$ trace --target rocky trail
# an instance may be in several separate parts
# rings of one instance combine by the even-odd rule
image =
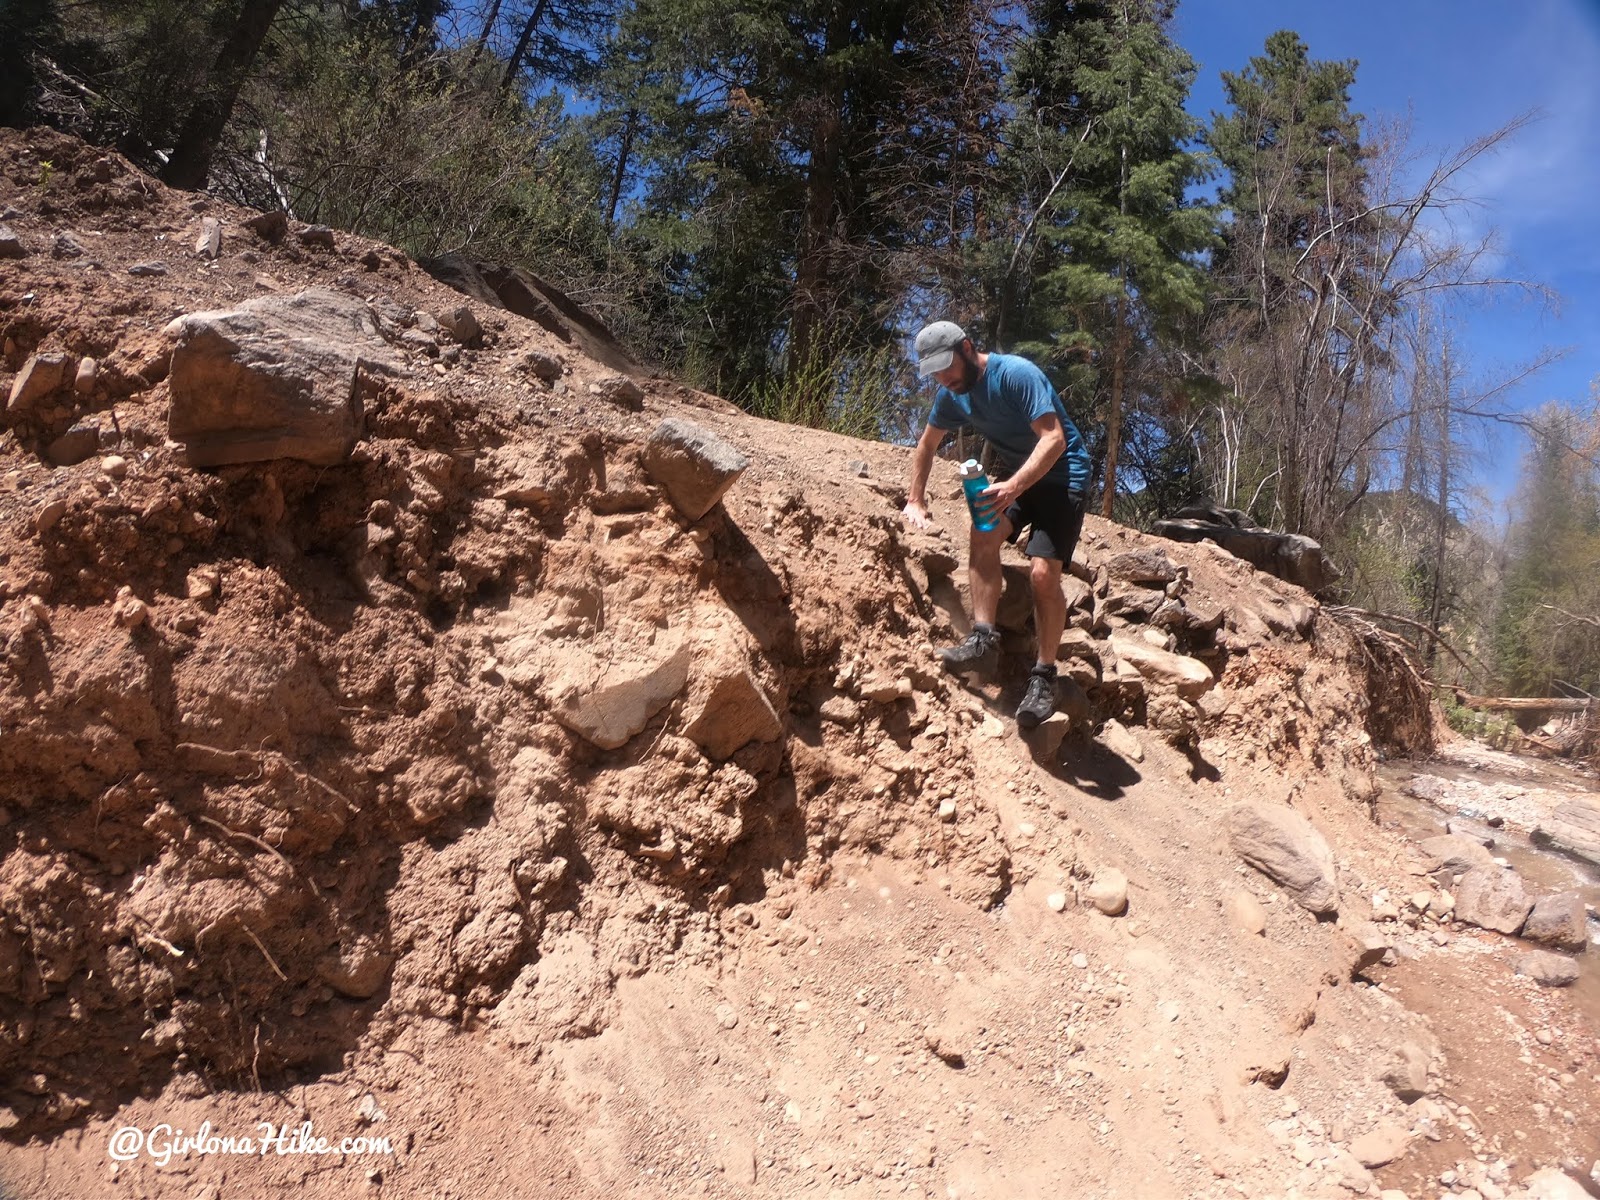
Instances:
[[[931,649],[964,633],[964,509],[951,463],[936,463],[934,531],[901,526],[906,450],[753,419],[717,398],[589,355],[556,313],[529,320],[447,289],[393,248],[167,190],[113,156],[45,131],[0,132],[0,1195],[23,1197],[925,1197],[1486,1197],[1600,1194],[1600,1032],[1578,989],[1554,985],[1589,939],[1585,892],[1443,843],[1395,805],[1379,764],[1433,752],[1435,719],[1410,674],[1304,593],[1205,543],[1180,545],[1090,518],[1070,577],[1061,712],[1024,741],[1010,719],[1031,654],[1025,568],[1008,561],[1001,676],[969,688],[938,673]],[[1589,799],[1574,795],[1559,837],[1582,838]]]

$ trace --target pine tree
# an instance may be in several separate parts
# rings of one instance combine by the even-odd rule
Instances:
[[[996,343],[1013,342],[1079,390],[1077,409],[1090,399],[1104,414],[1102,511],[1109,516],[1116,493],[1125,419],[1153,420],[1181,405],[1183,383],[1171,356],[1185,326],[1203,307],[1204,273],[1198,257],[1215,243],[1216,208],[1187,198],[1191,187],[1209,177],[1208,160],[1190,147],[1200,128],[1183,107],[1196,70],[1192,60],[1168,35],[1175,4],[1172,0],[1038,0],[1030,9],[1032,28],[1017,55],[1011,83],[1019,110],[1007,140],[1033,181],[1022,237],[1039,239],[1023,264],[1008,270],[998,287]],[[1145,461],[1154,464],[1171,455],[1153,446]]]
[[[668,264],[673,286],[661,302],[673,308],[684,342],[680,352],[703,381],[734,394],[776,371],[800,379],[818,364],[893,340],[898,309],[933,254],[946,253],[972,225],[976,191],[971,179],[992,153],[984,124],[992,118],[997,90],[985,33],[994,23],[986,0],[937,5],[925,0],[856,5],[837,0],[635,0],[622,17],[601,82],[602,119],[614,132],[618,164],[611,195],[633,197],[615,216],[621,237]]]
[[[1495,630],[1496,667],[1507,692],[1516,695],[1554,695],[1561,684],[1600,693],[1600,627],[1592,622],[1600,607],[1600,465],[1600,421],[1594,413],[1585,418],[1572,409],[1549,406],[1538,415],[1519,490],[1520,514],[1510,531],[1510,561]]]
[[[1327,230],[1365,207],[1366,175],[1358,116],[1349,110],[1349,90],[1355,81],[1356,61],[1311,60],[1307,45],[1292,31],[1282,30],[1267,38],[1264,55],[1254,57],[1242,72],[1221,74],[1231,112],[1213,115],[1209,141],[1228,177],[1219,197],[1231,216],[1215,266],[1233,286],[1228,299],[1248,304],[1251,315],[1263,325],[1271,324],[1272,307],[1305,289],[1293,266]]]
[[[1214,271],[1218,296],[1211,337],[1222,348],[1220,368],[1255,435],[1247,440],[1258,457],[1230,473],[1270,498],[1275,524],[1325,537],[1339,480],[1332,467],[1345,461],[1345,442],[1361,422],[1353,418],[1368,400],[1368,369],[1382,362],[1385,351],[1379,332],[1394,312],[1383,290],[1385,215],[1367,197],[1367,155],[1360,138],[1360,118],[1348,108],[1356,63],[1312,60],[1298,34],[1280,30],[1242,72],[1222,74],[1231,111],[1214,115],[1209,140],[1229,178],[1220,196],[1230,215]]]

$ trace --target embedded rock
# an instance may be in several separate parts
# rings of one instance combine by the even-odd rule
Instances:
[[[1447,821],[1446,828],[1449,834],[1469,839],[1488,849],[1493,849],[1496,843],[1494,831],[1488,826],[1463,818],[1456,817]]]
[[[1164,553],[1155,548],[1144,548],[1118,554],[1106,560],[1106,567],[1109,578],[1114,581],[1144,585],[1164,585],[1178,579],[1178,569]]]
[[[1578,1183],[1557,1168],[1546,1167],[1534,1172],[1523,1181],[1522,1189],[1508,1194],[1514,1200],[1589,1200],[1589,1193]]]
[[[456,342],[469,347],[482,345],[483,333],[482,327],[470,309],[464,306],[460,306],[443,314],[438,317],[439,324]]]
[[[687,682],[692,655],[690,646],[681,635],[660,636],[654,645],[618,659],[573,650],[561,658],[543,686],[555,717],[563,725],[603,749],[618,749],[643,729],[656,714],[682,692]]]
[[[1227,815],[1230,843],[1244,860],[1283,886],[1303,908],[1317,914],[1335,913],[1339,900],[1332,853],[1325,839],[1306,818],[1285,805],[1248,801],[1235,805]]]
[[[63,352],[34,354],[27,362],[12,384],[5,415],[12,419],[30,414],[39,401],[64,386],[75,373],[77,362],[75,357]]]
[[[244,221],[244,227],[249,229],[259,237],[268,242],[274,244],[280,243],[288,231],[288,216],[283,210],[274,210],[261,213]]]
[[[213,260],[219,257],[221,249],[221,222],[213,217],[204,217],[202,221],[201,227],[194,246],[194,253],[200,257]]]
[[[1105,722],[1100,732],[1100,740],[1111,752],[1122,758],[1135,762],[1143,761],[1144,754],[1142,745],[1134,734],[1114,718]]]
[[[335,991],[348,998],[362,1000],[373,997],[388,979],[394,956],[380,952],[367,938],[353,937],[344,939],[328,954],[319,960],[316,966],[317,977]]]
[[[561,361],[555,356],[536,350],[531,350],[524,355],[518,365],[535,377],[551,384],[562,376],[565,369]]]
[[[1303,535],[1282,533],[1262,529],[1243,519],[1239,525],[1233,524],[1224,516],[1237,510],[1191,510],[1185,509],[1172,519],[1155,521],[1150,531],[1157,536],[1193,543],[1209,539],[1233,556],[1243,559],[1260,569],[1315,593],[1340,578],[1341,573],[1316,541]]]
[[[91,416],[78,421],[65,433],[56,438],[46,447],[45,456],[53,464],[59,466],[70,466],[84,461],[92,456],[99,450],[102,433],[102,425],[99,417]]]
[[[323,289],[309,289],[290,297],[270,296],[246,302],[233,309],[189,314],[174,320],[166,329],[176,340],[170,367],[169,436],[185,445],[191,465],[214,466],[289,457],[320,465],[335,465],[347,458],[361,431],[360,376],[364,373],[402,374],[403,366],[379,334],[377,318],[361,300]]]
[[[1430,1060],[1427,1051],[1413,1042],[1405,1042],[1396,1047],[1393,1059],[1380,1072],[1379,1078],[1402,1102],[1411,1103],[1419,1099],[1427,1093]]]
[[[1173,689],[1181,697],[1187,700],[1195,699],[1215,685],[1215,678],[1210,668],[1198,660],[1161,649],[1139,638],[1113,635],[1111,643],[1119,661],[1131,664],[1149,683]]]
[[[633,380],[621,375],[607,377],[589,385],[590,393],[632,412],[642,412],[645,393]]]
[[[1232,893],[1226,904],[1226,910],[1232,924],[1243,932],[1253,935],[1264,935],[1267,917],[1265,908],[1256,897],[1242,890]]]
[[[783,724],[766,693],[750,667],[749,650],[731,627],[721,622],[713,623],[702,638],[695,654],[694,674],[684,700],[684,733],[714,759],[724,760],[752,741],[772,742],[782,735]]]
[[[1351,1145],[1350,1151],[1364,1167],[1371,1168],[1379,1167],[1395,1161],[1405,1153],[1409,1140],[1407,1129],[1391,1122],[1379,1126],[1358,1138]]]
[[[730,444],[712,432],[684,420],[672,418],[663,421],[651,435],[644,453],[645,470],[652,480],[665,488],[674,505],[690,520],[699,520],[715,506],[749,466],[749,459]]]

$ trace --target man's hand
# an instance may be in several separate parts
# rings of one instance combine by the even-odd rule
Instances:
[[[913,500],[909,500],[903,510],[903,516],[912,527],[920,529],[926,529],[932,526],[931,516],[925,503]]]
[[[981,514],[990,519],[998,521],[1026,489],[1017,486],[1014,480],[1008,479],[990,485],[979,494],[977,506]]]

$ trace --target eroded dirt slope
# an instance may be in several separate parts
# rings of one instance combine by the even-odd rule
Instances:
[[[1478,1152],[1438,1092],[1460,1067],[1425,1022],[1355,970],[1374,892],[1405,893],[1414,859],[1372,816],[1374,741],[1424,748],[1429,718],[1362,645],[1300,593],[1208,547],[1161,543],[1091,517],[1073,580],[1071,730],[1059,745],[1021,742],[1010,719],[1030,652],[1024,594],[1011,596],[1002,677],[968,690],[935,671],[930,648],[963,632],[959,494],[947,463],[935,478],[942,530],[912,535],[898,521],[905,451],[757,421],[714,398],[651,379],[635,409],[607,373],[528,321],[476,307],[483,343],[461,346],[437,327],[462,301],[391,249],[345,235],[257,237],[241,212],[165,189],[102,153],[47,133],[0,132],[0,201],[25,257],[0,262],[1,396],[38,353],[96,362],[90,378],[8,417],[0,451],[0,1184],[24,1196],[667,1195],[1352,1195],[1379,1187],[1350,1147],[1376,1127],[1430,1122],[1466,1156]],[[273,462],[197,471],[167,437],[168,322],[176,315],[315,284],[369,300],[410,371],[365,397],[366,434],[344,466]],[[1314,918],[1231,850],[1222,814],[1242,798],[1292,804],[1334,845],[1342,900],[1338,921]],[[109,1157],[114,1129],[207,1123],[226,1135],[311,1122],[319,1134],[388,1136],[392,1154]],[[646,438],[669,415],[717,432],[751,460],[720,508],[688,522],[643,467]],[[1117,638],[1152,639],[1205,665],[1215,683],[1198,695],[1156,685],[1111,648]],[[617,739],[594,733],[592,702],[681,669],[683,683]],[[1595,1151],[1577,1118],[1512,1156],[1518,1170]],[[1426,1114],[1383,1080],[1407,1045],[1422,1053]],[[1572,1028],[1550,1052],[1573,1079],[1594,1075],[1593,1035]],[[1176,587],[1115,576],[1136,550],[1184,568]],[[1127,912],[1105,916],[1086,893],[1111,868],[1128,880]],[[191,251],[206,216],[222,223],[216,259]],[[93,452],[67,466],[66,434],[93,440]]]

